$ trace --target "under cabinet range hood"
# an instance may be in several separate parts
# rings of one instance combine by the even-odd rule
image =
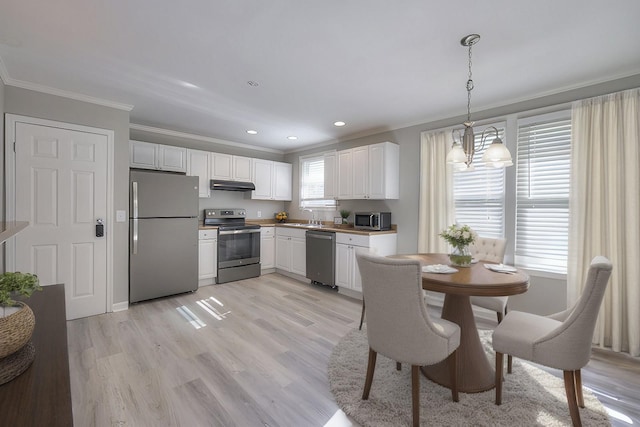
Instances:
[[[239,191],[244,192],[251,191],[255,190],[255,185],[251,182],[232,181],[226,180],[219,180],[215,179],[210,181],[210,189],[213,190]]]

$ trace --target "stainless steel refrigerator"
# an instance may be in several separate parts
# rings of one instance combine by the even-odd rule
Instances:
[[[130,208],[129,299],[130,303],[196,290],[198,286],[198,178],[171,173],[140,170],[130,170]]]

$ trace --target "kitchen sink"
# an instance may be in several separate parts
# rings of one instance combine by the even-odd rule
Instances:
[[[324,225],[320,224],[314,224],[296,223],[288,223],[285,225],[290,226],[306,228],[321,228],[325,227]]]

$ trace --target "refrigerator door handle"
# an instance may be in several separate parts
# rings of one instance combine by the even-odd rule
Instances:
[[[132,213],[133,219],[138,219],[138,182],[134,181],[132,183],[132,199],[133,211]]]
[[[132,252],[133,254],[137,254],[138,242],[138,222],[139,220],[137,218],[132,220],[133,225],[132,236]]]

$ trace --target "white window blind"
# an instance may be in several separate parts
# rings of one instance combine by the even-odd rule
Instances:
[[[335,199],[324,199],[324,155],[322,154],[306,157],[300,157],[300,208],[306,209],[325,208],[335,208]]]
[[[504,168],[494,168],[486,167],[481,159],[484,152],[492,142],[493,138],[487,138],[486,145],[480,150],[482,128],[474,128],[476,153],[472,164],[475,170],[471,171],[454,171],[453,175],[454,188],[455,218],[457,224],[468,224],[479,236],[494,238],[502,238],[504,234],[505,174]],[[504,135],[505,123],[493,125],[498,129],[500,138],[504,141]]]
[[[571,135],[571,126],[570,111],[518,120],[517,178],[516,199],[516,230],[515,263],[523,267],[566,274],[568,242]]]

